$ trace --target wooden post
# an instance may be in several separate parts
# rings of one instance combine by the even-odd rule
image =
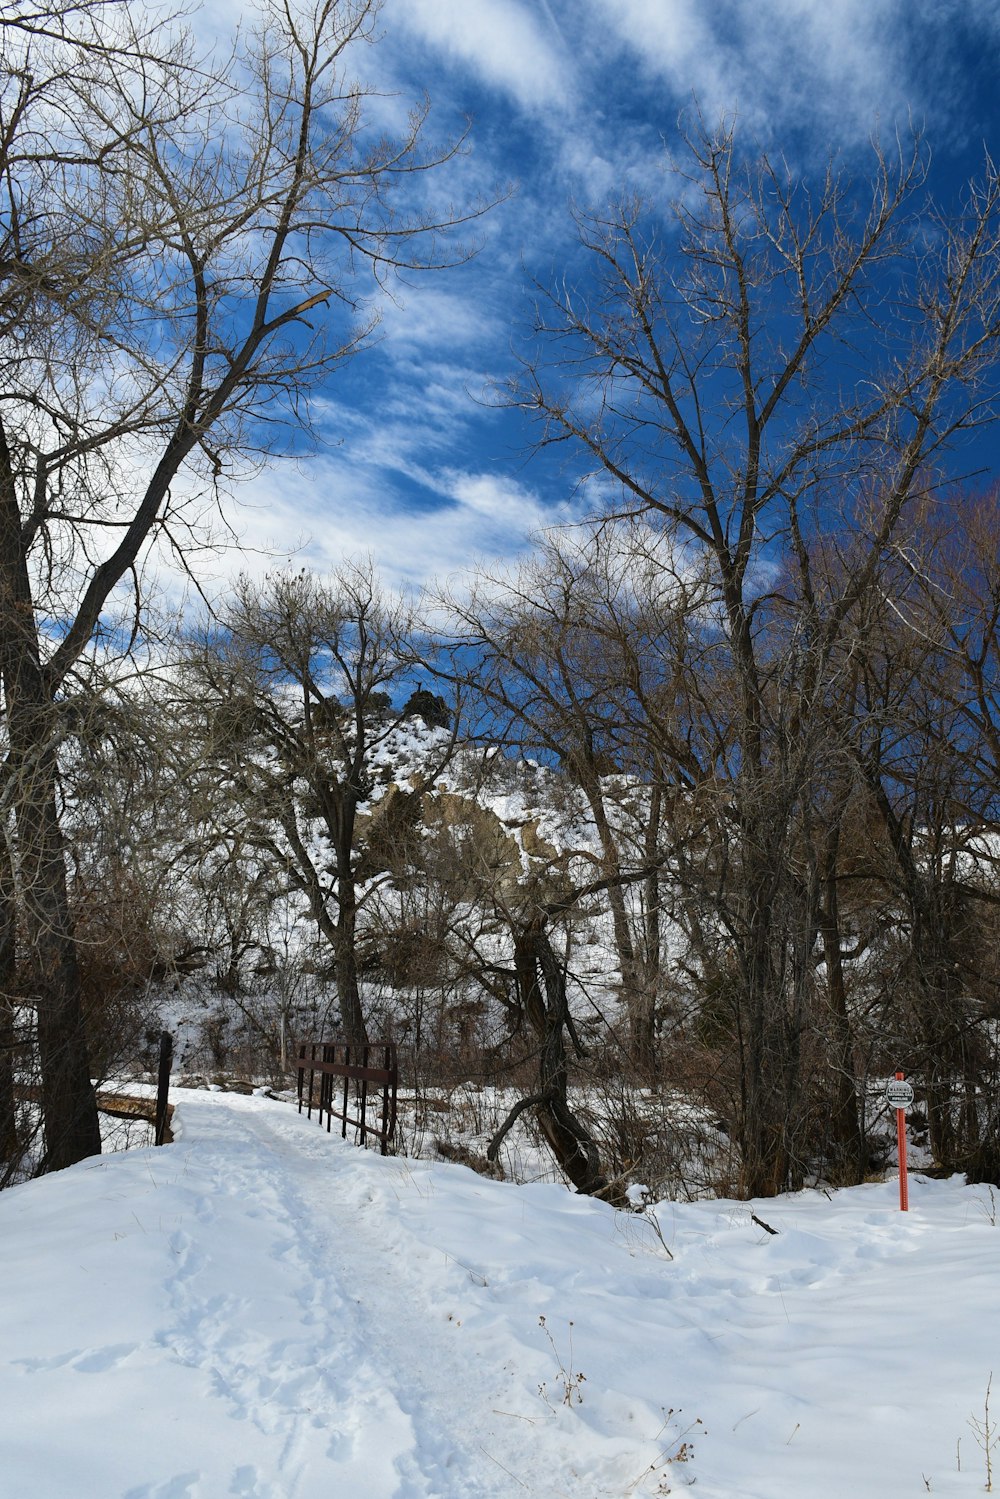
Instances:
[[[171,1034],[164,1030],[160,1036],[159,1059],[154,1142],[156,1146],[163,1145],[167,1126],[169,1083],[172,1063],[173,1043]]]
[[[905,1107],[896,1107],[897,1145],[899,1167],[899,1179],[900,1211],[908,1211],[907,1145]],[[897,1071],[895,1075],[897,1081],[904,1081],[904,1072]]]

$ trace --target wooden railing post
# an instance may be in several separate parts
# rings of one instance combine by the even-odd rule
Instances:
[[[351,1058],[351,1049],[350,1044],[345,1044],[343,1048],[344,1058],[344,1070],[343,1099],[340,1117],[342,1121],[342,1138],[346,1139],[346,1133],[348,1118],[348,1113]]]
[[[160,1036],[157,1092],[154,1129],[154,1144],[160,1147],[164,1142],[168,1118],[168,1095],[173,1053],[173,1039],[169,1032],[163,1031]]]

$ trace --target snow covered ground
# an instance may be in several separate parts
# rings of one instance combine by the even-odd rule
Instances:
[[[459,1166],[377,1157],[344,1145],[275,1100],[193,1092],[177,1094],[176,1145],[103,1158],[0,1194],[0,1499],[306,1499],[517,1499],[626,1499],[694,1489],[708,1499],[833,1499],[982,1493],[987,1469],[969,1420],[982,1420],[991,1370],[1000,1417],[1000,1200],[960,1182],[911,1181],[911,1212],[899,1214],[896,1183],[755,1203],[662,1204],[656,1212],[670,1259],[651,1223],[548,1185],[517,1186],[485,1180]]]

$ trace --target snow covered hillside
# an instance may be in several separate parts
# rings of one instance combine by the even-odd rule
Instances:
[[[621,1499],[677,1492],[692,1484],[708,1499],[828,1499],[982,1493],[987,1468],[969,1420],[982,1422],[989,1373],[1000,1364],[1000,1228],[991,1189],[916,1179],[908,1216],[899,1214],[895,1183],[775,1199],[755,1208],[776,1234],[754,1222],[754,1204],[719,1201],[659,1205],[656,1225],[552,1185],[518,1186],[486,1180],[458,1166],[375,1157],[329,1137],[279,1101],[190,1091],[179,1096],[176,1145],[92,1160],[0,1195],[4,1272],[0,1280],[0,1492],[4,1499],[306,1499],[517,1499]]]

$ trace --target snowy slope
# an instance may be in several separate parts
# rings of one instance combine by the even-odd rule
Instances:
[[[0,1499],[220,1499],[231,1494],[267,1499],[479,1499],[653,1496],[692,1484],[708,1499],[827,1499],[982,1493],[986,1469],[968,1418],[981,1416],[988,1375],[1000,1365],[1000,1230],[988,1189],[914,1181],[909,1215],[898,1214],[895,1183],[758,1204],[777,1236],[755,1225],[747,1203],[661,1204],[658,1217],[672,1262],[649,1223],[548,1185],[520,1187],[484,1180],[458,1166],[373,1157],[339,1143],[277,1101],[180,1092],[175,1146],[105,1158],[1,1194]]]

